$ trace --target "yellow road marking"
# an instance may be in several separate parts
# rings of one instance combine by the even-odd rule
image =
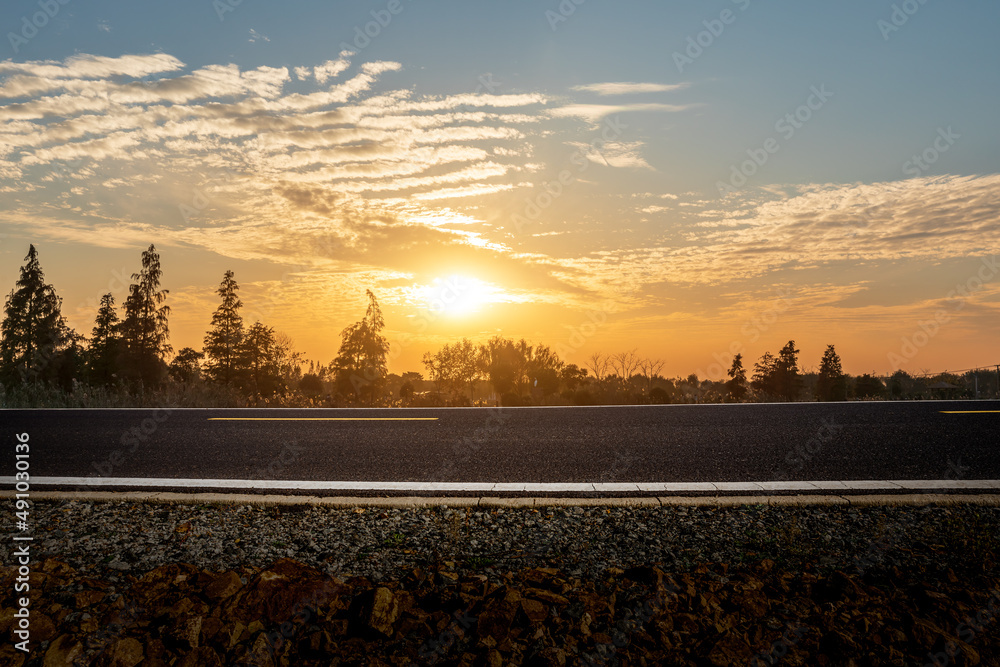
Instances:
[[[226,417],[222,418],[208,418],[209,421],[435,421],[439,418],[426,417],[422,418],[398,417],[353,417],[321,418],[317,417],[309,418],[260,418],[238,417]]]
[[[967,410],[965,411],[939,411],[943,414],[971,414],[994,413],[1000,413],[1000,410]]]

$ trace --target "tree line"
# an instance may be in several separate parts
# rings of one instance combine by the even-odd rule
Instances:
[[[826,347],[816,372],[802,372],[794,339],[789,341],[774,355],[766,351],[747,373],[741,353],[734,356],[725,380],[663,377],[664,360],[640,357],[635,350],[612,354],[595,352],[581,365],[564,362],[548,345],[496,336],[477,344],[465,338],[422,356],[425,372],[388,373],[389,342],[382,333],[386,324],[374,293],[366,291],[368,305],[361,319],[342,330],[338,354],[328,365],[304,359],[288,336],[259,321],[248,324],[243,320],[239,287],[233,271],[226,271],[216,292],[219,300],[200,351],[186,346],[174,353],[169,341],[169,291],[161,287],[163,271],[154,245],[143,251],[124,302],[118,307],[111,292],[101,297],[89,339],[70,329],[61,313],[62,302],[44,276],[36,248],[31,245],[13,290],[6,298],[0,334],[0,383],[6,404],[69,404],[130,403],[142,396],[147,402],[228,405],[327,406],[567,405],[940,398],[973,397],[972,385],[985,396],[1000,395],[997,376],[986,373],[915,378],[900,370],[885,381],[869,373],[855,377],[845,373],[834,344]]]
[[[321,395],[328,380],[343,404],[378,404],[387,374],[386,361],[389,345],[381,332],[385,324],[375,296],[368,290],[369,306],[362,320],[344,329],[338,355],[328,366],[307,361],[294,349],[290,337],[261,322],[244,323],[238,284],[232,271],[226,271],[217,290],[219,302],[200,351],[186,346],[174,355],[169,340],[170,305],[165,304],[169,291],[161,287],[163,270],[154,244],[141,253],[140,270],[132,275],[127,296],[119,309],[112,293],[102,294],[89,339],[70,328],[62,314],[62,301],[51,284],[46,283],[35,246],[31,245],[14,287],[6,298],[0,333],[0,394],[46,397],[38,388],[58,390],[68,394],[141,395],[179,388],[191,395],[223,404],[245,405],[278,404],[304,396],[303,404],[314,404],[310,397]]]

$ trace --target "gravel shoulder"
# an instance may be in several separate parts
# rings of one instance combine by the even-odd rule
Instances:
[[[842,506],[409,508],[151,504],[134,502],[35,502],[33,556],[42,584],[39,605],[54,626],[36,656],[80,646],[79,659],[106,660],[112,643],[134,656],[138,644],[146,664],[180,664],[196,653],[209,664],[234,664],[253,655],[270,664],[746,664],[778,656],[787,664],[925,664],[944,650],[949,664],[1000,664],[1000,629],[984,619],[1000,601],[996,560],[1000,544],[1000,508],[974,505],[846,507]],[[268,581],[282,580],[294,587],[308,581],[344,584],[337,600],[318,603],[312,621],[277,653],[268,648],[267,634],[294,610],[246,606]],[[108,642],[90,646],[91,622],[109,613],[79,609],[79,594],[96,590],[91,605],[139,605],[151,612]],[[14,559],[8,549],[3,554],[3,608],[11,610]],[[228,580],[244,611],[205,593]],[[178,622],[217,620],[178,644]],[[447,631],[451,637],[447,650],[421,656],[419,651]],[[464,609],[473,620],[455,629],[453,612]],[[11,619],[0,614],[0,630],[8,634]],[[17,658],[5,647],[0,660]]]

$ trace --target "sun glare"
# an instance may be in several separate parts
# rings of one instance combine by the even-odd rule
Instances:
[[[479,311],[490,299],[490,287],[478,279],[456,274],[441,278],[436,278],[429,287],[427,291],[427,307],[432,312],[453,316],[465,316]]]

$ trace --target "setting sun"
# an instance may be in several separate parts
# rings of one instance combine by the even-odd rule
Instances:
[[[480,311],[485,304],[492,300],[491,295],[494,290],[485,283],[477,279],[462,275],[455,274],[442,278],[436,278],[427,290],[427,307],[431,312],[452,316],[464,316]]]

